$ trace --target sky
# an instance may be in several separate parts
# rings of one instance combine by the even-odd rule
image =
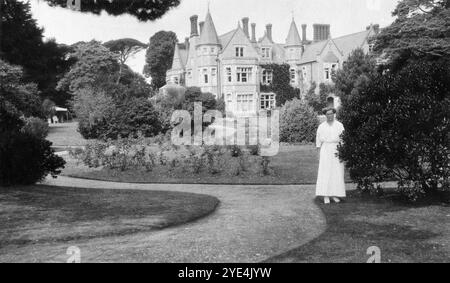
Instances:
[[[190,16],[198,14],[200,22],[204,20],[209,5],[211,14],[217,31],[220,35],[235,29],[242,17],[249,17],[251,23],[256,23],[257,38],[263,37],[266,24],[271,23],[273,27],[273,37],[276,42],[284,43],[293,17],[301,31],[301,24],[308,24],[307,35],[308,39],[312,38],[312,23],[330,24],[332,38],[364,30],[371,23],[378,24],[382,27],[389,25],[394,19],[391,14],[399,0],[208,0],[181,0],[181,4],[177,7],[172,9],[161,18],[152,22],[140,22],[132,16],[124,15],[116,17],[103,13],[99,15],[78,12],[63,8],[49,7],[45,1],[39,0],[29,0],[32,7],[31,11],[39,26],[44,28],[44,38],[55,38],[58,43],[71,44],[80,41],[89,41],[93,39],[104,42],[109,40],[123,38],[134,38],[143,42],[147,43],[152,35],[161,30],[172,31],[176,33],[181,43],[190,33]],[[129,60],[128,65],[137,72],[142,73],[145,62],[145,50]]]

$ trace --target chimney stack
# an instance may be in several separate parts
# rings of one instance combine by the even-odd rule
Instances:
[[[272,38],[272,24],[267,24],[266,27],[266,32],[267,36],[269,39],[269,40],[273,41]]]
[[[194,15],[190,17],[191,25],[191,37],[198,36],[199,34],[198,35],[198,30],[197,26],[198,16],[196,15]]]
[[[306,24],[302,24],[302,41],[305,42],[307,41],[306,36],[307,29],[307,25]]]
[[[256,23],[252,23],[251,25],[252,31],[252,35],[251,42],[256,43]]]
[[[330,35],[330,25],[328,24],[315,24],[313,25],[314,33],[314,40],[315,42],[329,39]]]
[[[244,33],[246,34],[247,38],[250,38],[249,33],[249,19],[250,18],[246,17],[242,19]]]
[[[203,28],[205,22],[203,21],[199,23],[200,30],[200,34],[202,34]]]
[[[186,50],[189,50],[189,37],[186,37],[185,40],[185,46]]]

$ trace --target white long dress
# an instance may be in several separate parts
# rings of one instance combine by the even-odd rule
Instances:
[[[331,126],[326,120],[318,127],[316,138],[316,144],[317,148],[320,148],[320,157],[318,174],[316,188],[316,196],[341,197],[346,197],[344,175],[344,165],[337,156],[337,147],[340,141],[341,141],[340,136],[344,130],[343,124],[338,121],[334,121]]]

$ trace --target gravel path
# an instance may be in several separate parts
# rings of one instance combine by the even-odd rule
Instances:
[[[197,221],[155,232],[139,233],[116,237],[100,238],[54,245],[39,244],[15,249],[14,254],[8,253],[8,258],[25,258],[47,262],[65,262],[68,257],[65,252],[70,245],[81,248],[81,262],[243,262],[248,263],[259,262],[276,255],[281,254],[308,242],[322,233],[326,225],[322,211],[313,203],[314,195],[314,186],[308,185],[301,186],[221,185],[144,184],[129,184],[77,179],[61,176],[56,179],[47,179],[43,184],[59,186],[93,188],[151,190],[182,191],[216,196],[222,202],[213,214]]]

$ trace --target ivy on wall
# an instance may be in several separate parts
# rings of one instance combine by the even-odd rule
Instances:
[[[273,79],[271,84],[267,85],[261,84],[261,92],[274,92],[276,95],[276,107],[282,106],[288,101],[292,100],[294,98],[300,98],[300,89],[292,87],[290,84],[290,66],[287,64],[265,64],[260,66],[265,70],[271,70],[273,74]]]

